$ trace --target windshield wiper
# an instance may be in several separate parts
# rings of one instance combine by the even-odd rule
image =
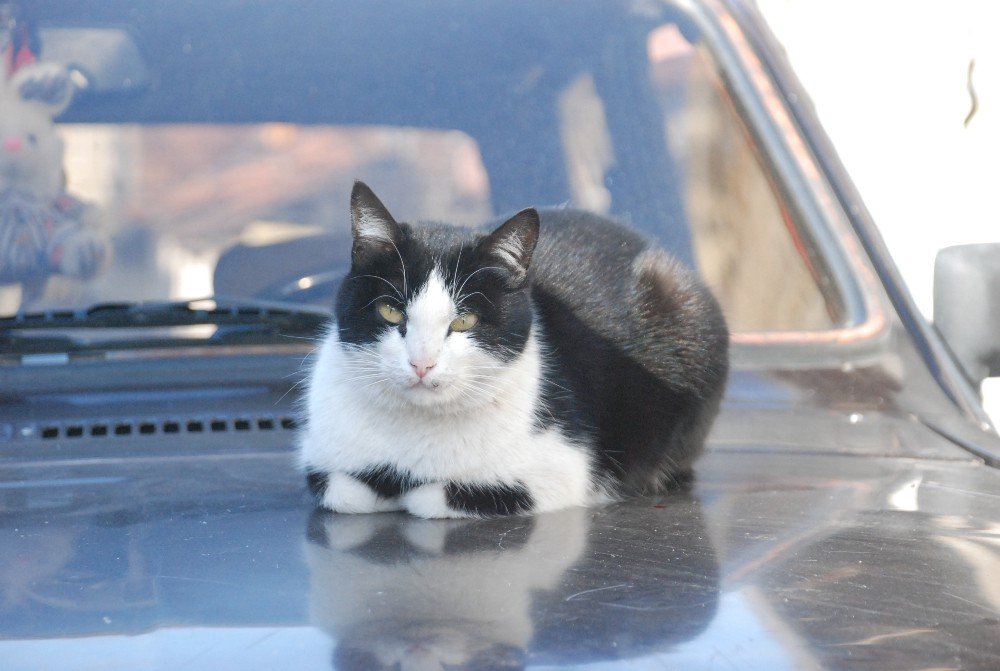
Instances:
[[[264,344],[287,343],[296,338],[315,338],[330,318],[330,312],[310,306],[248,299],[215,297],[208,299],[168,302],[102,303],[78,310],[57,310],[23,313],[0,318],[0,354],[18,354],[89,351],[93,350],[201,345]],[[190,330],[181,327],[214,326],[200,337],[191,337]]]

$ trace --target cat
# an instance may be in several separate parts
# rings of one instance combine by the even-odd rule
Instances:
[[[637,493],[652,493],[687,480],[718,409],[728,373],[728,333],[721,310],[709,291],[668,255],[634,231],[605,218],[577,210],[521,210],[487,233],[436,224],[399,224],[367,185],[356,181],[350,200],[353,240],[351,266],[336,299],[333,324],[317,350],[304,397],[305,425],[299,441],[299,462],[321,507],[345,513],[403,510],[424,518],[471,517],[526,513],[597,504]]]

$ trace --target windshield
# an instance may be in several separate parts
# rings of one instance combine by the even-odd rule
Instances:
[[[806,233],[797,227],[726,91],[716,63],[691,20],[669,4],[637,11],[631,3],[526,3],[515,13],[504,3],[476,3],[459,18],[449,17],[446,5],[399,6],[390,12],[336,3],[258,4],[194,3],[179,12],[172,3],[101,2],[8,4],[8,75],[2,133],[4,185],[0,185],[0,315],[77,308],[105,302],[183,301],[219,296],[329,306],[350,259],[349,192],[355,178],[368,182],[403,220],[437,220],[473,227],[526,206],[572,206],[612,215],[647,233],[701,274],[718,295],[733,331],[812,331],[834,328],[844,321],[840,301]],[[66,68],[65,94],[61,93],[58,67]]]

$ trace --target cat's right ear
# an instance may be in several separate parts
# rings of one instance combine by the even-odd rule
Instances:
[[[356,264],[387,254],[396,254],[401,233],[399,225],[371,189],[361,181],[356,181],[351,194],[351,212],[353,241],[352,250],[352,261]]]

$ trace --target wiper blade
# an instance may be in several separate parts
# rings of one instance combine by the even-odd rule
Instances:
[[[125,348],[203,344],[207,345],[287,342],[288,338],[315,338],[330,318],[330,312],[310,306],[248,299],[215,297],[208,299],[167,302],[103,303],[77,310],[56,310],[18,314],[0,318],[0,353],[62,352],[112,348]],[[163,328],[209,326],[217,326],[207,338],[193,342],[191,338],[172,338],[164,334]],[[74,330],[98,334],[89,338],[74,338]],[[155,337],[144,337],[135,330],[159,331]]]
[[[314,307],[287,303],[215,297],[188,301],[118,303],[101,303],[78,310],[57,310],[29,313],[19,313],[12,316],[0,318],[0,332],[13,330],[45,328],[116,328],[195,325],[205,324],[220,325],[244,325],[261,323],[284,324],[296,329],[320,326],[329,319],[330,313]]]

